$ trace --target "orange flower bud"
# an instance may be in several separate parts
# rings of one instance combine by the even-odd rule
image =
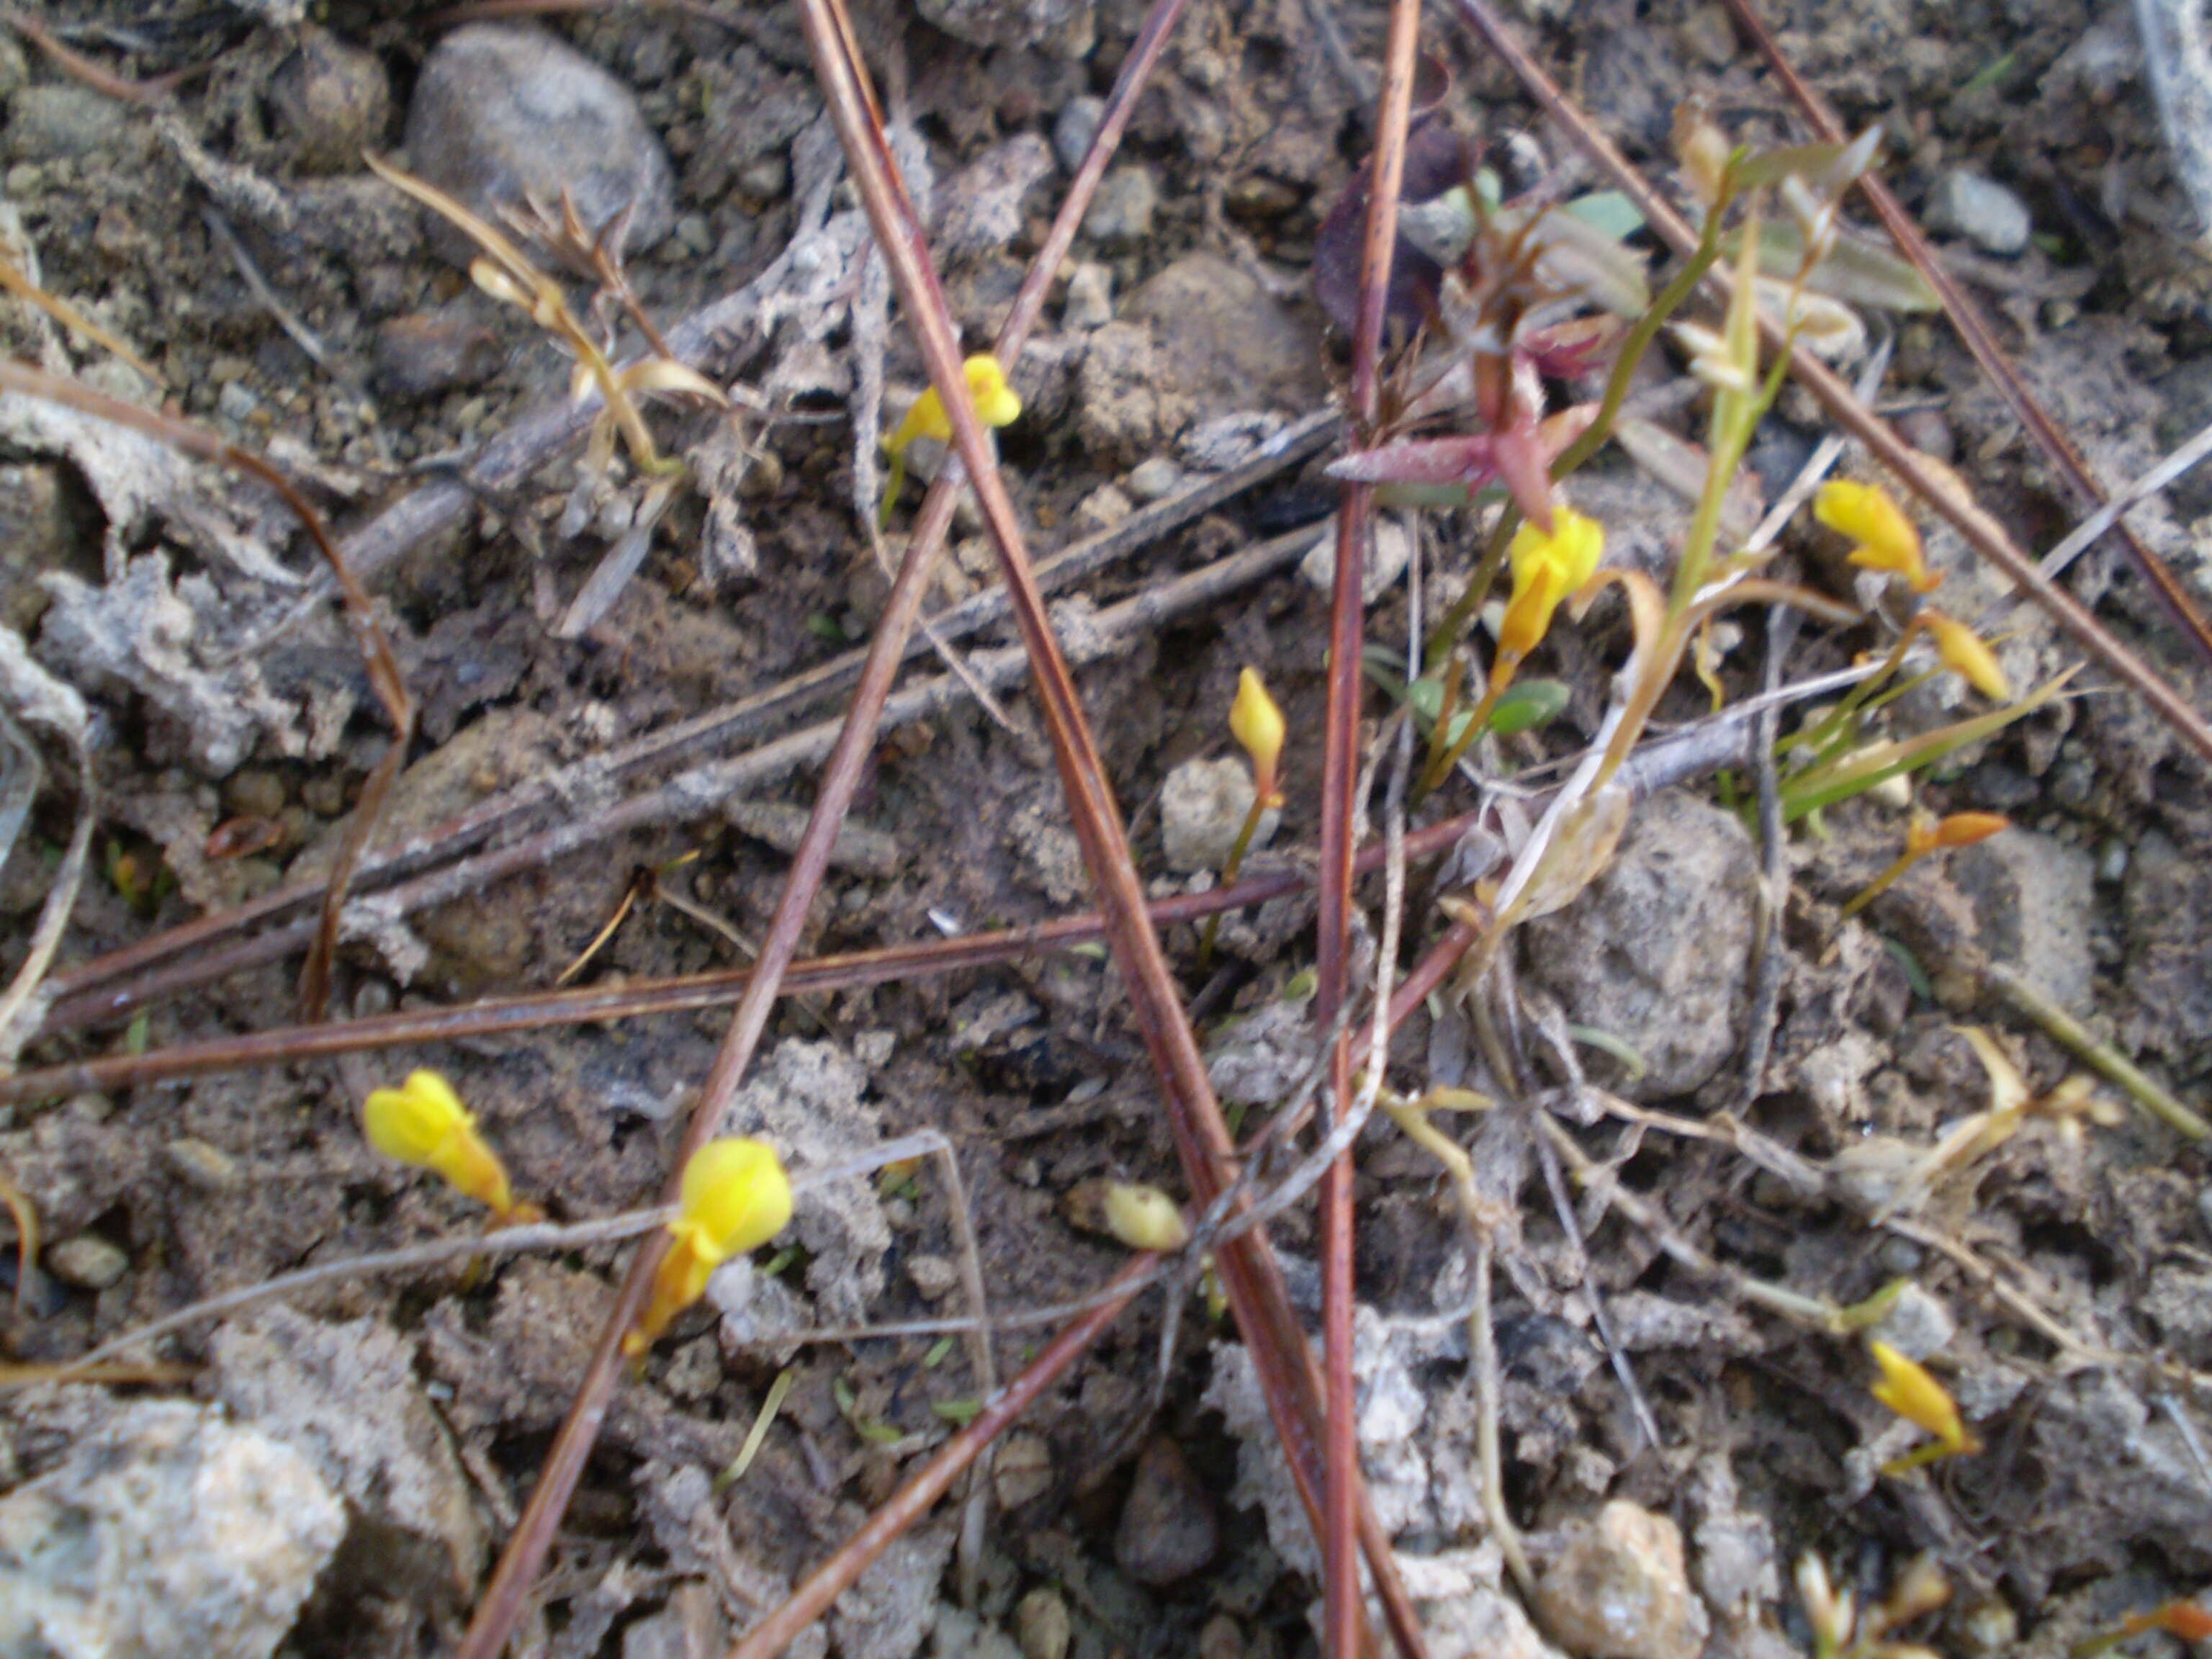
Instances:
[[[1281,711],[1267,692],[1259,674],[1249,666],[1241,670],[1237,693],[1229,716],[1230,731],[1252,759],[1256,793],[1264,803],[1279,803],[1278,769],[1285,738],[1285,723]]]

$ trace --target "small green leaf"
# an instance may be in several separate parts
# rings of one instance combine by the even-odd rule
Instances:
[[[2017,62],[2016,53],[2008,52],[1990,63],[1961,86],[1961,94],[1973,94],[1995,88],[2012,72]]]
[[[925,1355],[922,1364],[925,1369],[933,1369],[941,1364],[951,1352],[954,1346],[954,1339],[949,1335],[941,1338],[933,1344]]]
[[[1624,240],[1644,228],[1646,220],[1626,195],[1616,190],[1589,193],[1567,203],[1565,210],[1617,240]]]
[[[983,1408],[983,1401],[969,1398],[932,1402],[931,1409],[940,1419],[956,1426],[964,1427],[980,1415]]]
[[[848,635],[836,621],[824,612],[813,612],[805,617],[803,625],[808,633],[829,644],[841,646],[849,643]]]
[[[1830,253],[1807,277],[1807,289],[1847,304],[1905,313],[1936,312],[1942,302],[1924,277],[1910,263],[1840,228]],[[1785,281],[1795,278],[1803,262],[1803,242],[1795,221],[1783,218],[1762,222],[1759,247],[1761,274]],[[1731,253],[1738,244],[1738,233],[1723,240]]]
[[[1518,680],[1500,696],[1492,709],[1489,723],[1491,731],[1499,736],[1509,736],[1549,722],[1565,710],[1571,696],[1571,688],[1559,680],[1539,678]]]

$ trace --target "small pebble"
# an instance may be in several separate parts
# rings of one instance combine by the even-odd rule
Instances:
[[[1150,237],[1159,200],[1158,186],[1149,169],[1140,164],[1127,164],[1110,170],[1102,179],[1083,224],[1084,234],[1100,246],[1113,251],[1139,246]]]
[[[1173,494],[1183,484],[1183,474],[1176,463],[1164,457],[1154,457],[1139,464],[1127,473],[1121,483],[1130,496],[1141,504],[1154,502]]]
[[[94,1291],[106,1290],[119,1281],[130,1267],[129,1257],[123,1249],[104,1238],[88,1233],[55,1243],[46,1253],[46,1266],[56,1279],[78,1288]]]
[[[1111,268],[1100,262],[1085,261],[1077,264],[1069,277],[1063,305],[1063,324],[1067,329],[1086,331],[1103,326],[1113,319]]]
[[[1212,1559],[1219,1540],[1214,1499],[1174,1443],[1161,1436],[1150,1441],[1139,1456],[1134,1480],[1121,1512],[1115,1544],[1115,1561],[1130,1577],[1155,1589],[1174,1583],[1204,1567]]]
[[[1042,1437],[1033,1433],[1018,1432],[1004,1440],[993,1466],[994,1484],[1002,1509],[1013,1510],[1045,1494],[1053,1485],[1053,1467],[1049,1446]]]
[[[1102,122],[1105,109],[1104,99],[1086,94],[1072,100],[1061,111],[1054,124],[1053,133],[1054,150],[1063,168],[1070,174],[1075,173],[1089,150]]]
[[[1071,1640],[1071,1620],[1066,1602],[1056,1591],[1041,1588],[1025,1594],[1015,1609],[1015,1628],[1024,1659],[1065,1659]]]
[[[187,1136],[172,1139],[164,1148],[164,1158],[173,1171],[186,1182],[205,1192],[218,1193],[234,1190],[240,1183],[239,1167],[230,1155],[201,1139]]]
[[[1688,1583],[1680,1532],[1673,1520],[1618,1498],[1605,1504],[1594,1521],[1571,1524],[1565,1548],[1542,1570],[1535,1599],[1543,1625],[1553,1639],[1584,1659],[1698,1659],[1711,1621]]]
[[[242,381],[234,380],[222,386],[216,398],[216,410],[222,417],[234,422],[242,422],[247,419],[259,405],[259,399]]]
[[[1916,1285],[1908,1283],[1871,1328],[1869,1333],[1915,1361],[1922,1361],[1942,1351],[1955,1334],[1955,1321],[1942,1302]]]
[[[1200,1631],[1198,1644],[1198,1659],[1244,1659],[1246,1650],[1242,1632],[1236,1620],[1225,1614],[1215,1614]]]
[[[1363,604],[1371,605],[1378,601],[1403,573],[1410,558],[1410,542],[1401,524],[1387,518],[1377,528],[1362,572]],[[1310,586],[1322,592],[1332,592],[1335,571],[1335,532],[1333,527],[1325,532],[1300,563],[1300,574]]]
[[[11,159],[30,161],[81,159],[111,148],[123,137],[128,113],[126,105],[89,88],[68,82],[24,87],[9,100],[4,148]]]
[[[935,1302],[951,1293],[959,1285],[960,1275],[957,1265],[946,1257],[931,1255],[920,1255],[908,1259],[906,1267],[908,1276],[925,1299]]]
[[[1725,7],[1718,4],[1706,4],[1692,8],[1680,26],[1681,40],[1692,56],[1709,69],[1723,69],[1731,63],[1737,53],[1737,41],[1733,22]]]
[[[658,138],[647,125],[631,90],[555,35],[532,27],[473,23],[447,33],[424,60],[406,116],[406,149],[425,179],[478,212],[496,217],[499,209],[522,206],[526,197],[556,204],[565,185],[587,231],[596,231],[626,207],[631,213],[625,244],[633,253],[651,247],[667,236],[676,219],[672,169]],[[454,237],[441,233],[450,251]]]
[[[1182,873],[1218,871],[1225,861],[1253,802],[1255,790],[1248,764],[1242,757],[1224,757],[1215,759],[1193,759],[1172,769],[1164,785],[1160,802],[1163,848],[1169,868]],[[1279,814],[1264,812],[1250,843],[1253,849],[1264,846],[1273,833]]]
[[[2017,256],[2027,247],[2033,223],[2027,209],[2016,193],[1985,177],[1960,168],[1944,173],[1930,192],[1923,215],[1929,228],[1938,233],[1962,236],[1988,253],[2002,257]]]
[[[222,792],[226,810],[233,815],[273,818],[283,811],[287,802],[283,781],[276,773],[262,768],[248,768],[234,774],[224,784]]]
[[[82,1121],[97,1123],[104,1121],[114,1114],[115,1105],[111,1097],[99,1092],[83,1092],[70,1097],[62,1109],[65,1114]]]
[[[294,162],[302,172],[326,174],[357,170],[363,151],[381,148],[392,112],[391,89],[383,63],[374,52],[348,45],[320,29],[305,30],[299,48],[279,66],[269,84],[268,98],[282,133],[290,141]]]

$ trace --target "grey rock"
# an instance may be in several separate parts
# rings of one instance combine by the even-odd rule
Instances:
[[[219,1329],[213,1340],[217,1395],[236,1419],[277,1438],[308,1459],[321,1479],[351,1504],[375,1549],[387,1592],[427,1604],[476,1578],[484,1548],[465,1477],[443,1424],[415,1380],[415,1342],[376,1319],[327,1324],[278,1305]]]
[[[1083,234],[1101,246],[1111,251],[1140,246],[1151,235],[1159,201],[1159,187],[1150,169],[1141,164],[1131,163],[1113,167],[1101,180],[1083,223]]]
[[[1097,261],[1079,262],[1069,276],[1062,312],[1063,325],[1071,330],[1090,331],[1102,327],[1113,319],[1113,280],[1110,268]]]
[[[381,146],[392,114],[392,92],[383,63],[374,53],[349,45],[320,30],[311,30],[270,80],[269,100],[281,131],[291,143],[294,163],[303,172],[316,173],[349,173],[360,167],[362,152]]]
[[[1923,215],[1929,228],[1938,233],[1962,236],[1986,252],[2002,257],[2017,256],[2027,247],[2033,223],[2027,206],[2015,193],[1984,176],[1962,169],[1954,169],[1942,175],[1930,192]]]
[[[1879,1339],[1914,1361],[1923,1361],[1945,1349],[1955,1334],[1956,1322],[1943,1303],[1909,1280],[1868,1333],[1870,1338]]]
[[[56,1242],[46,1253],[46,1265],[52,1275],[63,1282],[82,1289],[98,1291],[107,1289],[119,1282],[130,1267],[129,1255],[114,1243],[95,1234],[85,1233]]]
[[[1137,1582],[1156,1588],[1176,1583],[1210,1563],[1218,1545],[1218,1523],[1214,1500],[1175,1442],[1161,1436],[1149,1442],[1139,1457],[1134,1480],[1121,1511],[1115,1543],[1115,1564]]]
[[[65,468],[50,462],[0,465],[0,623],[29,637],[50,602],[38,579],[47,571],[69,569],[87,579],[98,579],[99,528],[91,502],[77,492]]]
[[[1148,326],[1116,320],[1092,331],[1077,378],[1078,436],[1086,452],[1100,463],[1133,465],[1155,452],[1188,422],[1193,409],[1190,399],[1170,383],[1175,372]]]
[[[1184,476],[1175,462],[1164,457],[1153,457],[1139,464],[1124,477],[1123,484],[1128,495],[1139,503],[1155,502],[1171,494],[1182,486]]]
[[[1978,941],[1992,959],[2011,968],[2062,1006],[2081,1010],[2088,1001],[2094,968],[2090,928],[2095,904],[2095,863],[2092,854],[2042,834],[2015,828],[1952,855],[1948,879],[1972,903],[1979,925]]]
[[[1085,157],[1102,123],[1106,106],[1103,98],[1086,94],[1070,100],[1054,120],[1052,138],[1054,152],[1062,167],[1070,174],[1076,172]]]
[[[387,396],[404,400],[424,398],[483,383],[501,368],[507,354],[473,299],[430,311],[412,313],[387,319],[376,328],[373,343],[373,375],[378,389]]]
[[[10,161],[39,161],[82,158],[112,148],[124,134],[128,114],[125,105],[84,87],[65,82],[23,88],[9,100],[5,154]]]
[[[917,0],[916,9],[927,22],[957,38],[975,46],[1036,46],[1056,57],[1073,59],[1087,56],[1096,40],[1096,20],[1092,0]]]
[[[276,1649],[346,1530],[345,1510],[300,1453],[253,1430],[228,1425],[213,1409],[169,1401],[130,1406],[80,1440],[61,1466],[0,1499],[0,1654],[63,1659],[264,1659]]]
[[[556,37],[532,27],[474,23],[445,36],[423,64],[406,116],[405,144],[417,173],[495,221],[501,207],[519,207],[528,196],[550,206],[567,187],[586,228],[595,231],[627,207],[631,210],[626,245],[633,251],[649,248],[668,234],[675,218],[672,173],[660,142],[647,127],[630,90]]]
[[[1613,863],[1583,894],[1561,911],[1528,926],[1526,956],[1534,977],[1560,1000],[1572,1020],[1608,1031],[1642,1054],[1650,1069],[1641,1079],[1617,1086],[1644,1100],[1692,1092],[1711,1078],[1735,1049],[1746,991],[1757,875],[1755,850],[1738,818],[1685,792],[1667,791],[1634,807]]]
[[[1594,1521],[1570,1525],[1564,1549],[1541,1569],[1535,1601],[1545,1627],[1567,1649],[1586,1659],[1697,1659],[1708,1631],[1709,1617],[1688,1583],[1681,1534],[1673,1521],[1624,1499],[1607,1503]]]
[[[1187,399],[1200,417],[1278,408],[1301,415],[1320,405],[1329,395],[1316,316],[1294,312],[1266,291],[1254,276],[1230,260],[1211,253],[1193,253],[1174,262],[1129,294],[1121,308],[1124,319],[1152,324],[1161,374],[1160,394]]]
[[[2165,401],[2165,411],[2158,418],[2154,431],[2162,449],[2176,449],[2212,422],[2212,353],[2187,358],[2155,382],[2155,388]],[[2212,467],[2198,466],[2173,481],[2167,489],[2167,499],[2177,518],[2189,520],[2212,513]]]
[[[1232,756],[1212,759],[1191,759],[1173,769],[1164,784],[1160,805],[1163,848],[1169,867],[1180,872],[1218,872],[1224,866],[1255,797],[1254,784],[1246,762]],[[1273,831],[1277,813],[1264,813],[1251,842],[1254,848],[1263,846]]]

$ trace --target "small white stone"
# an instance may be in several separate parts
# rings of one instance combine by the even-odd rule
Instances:
[[[1869,1336],[1879,1339],[1914,1361],[1923,1361],[1944,1349],[1955,1333],[1955,1322],[1943,1304],[1916,1285],[1908,1283],[1869,1331]]]
[[[2033,223],[2027,208],[2012,191],[1979,174],[1961,169],[1944,173],[1929,194],[1923,216],[1930,230],[1962,236],[1985,252],[2002,258],[2023,253],[2029,243]]]
[[[1215,759],[1193,759],[1173,769],[1164,786],[1160,805],[1163,846],[1169,867],[1178,872],[1217,871],[1224,864],[1254,799],[1255,789],[1248,767],[1241,757],[1225,757]],[[1263,812],[1250,846],[1255,848],[1265,845],[1279,820],[1278,812]]]
[[[1066,329],[1089,331],[1103,326],[1113,320],[1112,273],[1109,266],[1095,260],[1079,262],[1069,275],[1063,306],[1063,325]]]
[[[1362,574],[1362,597],[1364,605],[1373,605],[1403,573],[1410,559],[1411,544],[1403,526],[1394,520],[1386,520],[1377,527]],[[1301,574],[1310,586],[1325,593],[1333,590],[1335,570],[1335,530],[1330,528],[1299,564]]]
[[[1158,501],[1176,492],[1182,485],[1184,475],[1176,463],[1164,457],[1154,457],[1138,465],[1124,477],[1123,483],[1129,495],[1138,501],[1146,503]]]

